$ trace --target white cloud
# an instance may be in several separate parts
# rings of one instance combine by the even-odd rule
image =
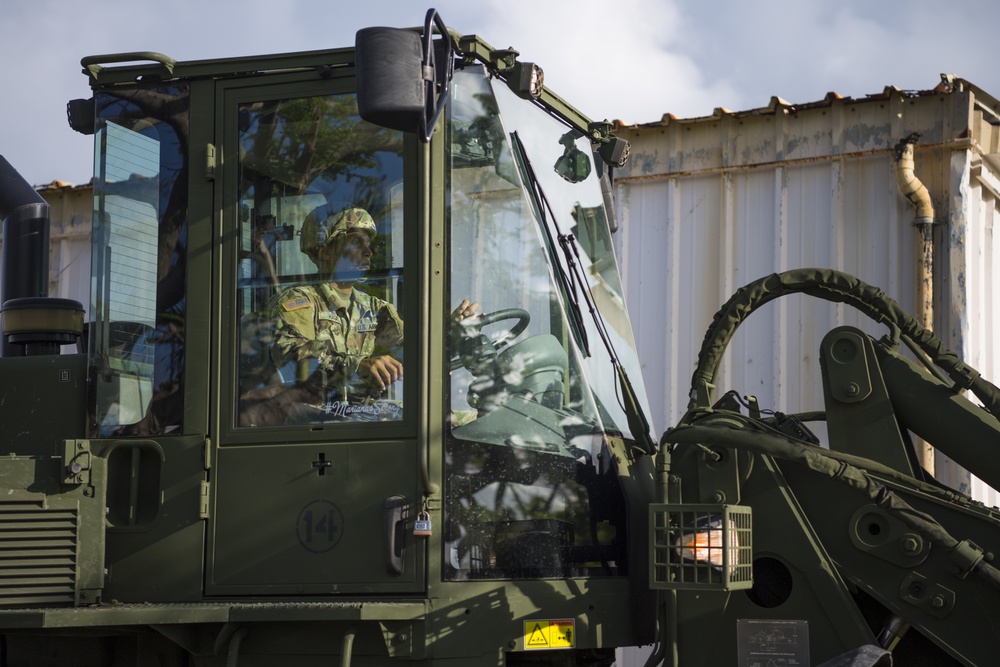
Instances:
[[[721,106],[736,110],[765,106],[773,94],[797,103],[821,99],[829,90],[857,98],[889,85],[918,90],[935,86],[939,72],[954,72],[1000,97],[1000,77],[989,55],[996,11],[988,0],[952,0],[945,10],[936,0],[910,0],[888,3],[854,0],[822,3],[780,0],[697,2],[693,0],[480,0],[442,0],[433,3],[451,28],[481,35],[496,47],[512,46],[544,68],[549,86],[592,118],[651,123],[667,112],[683,117],[706,115]],[[355,30],[366,25],[421,25],[427,7],[408,0],[376,0],[349,4],[319,0],[288,0],[279,6],[271,0],[179,0],[171,4],[150,0],[91,0],[82,4],[55,0],[6,0],[0,53],[8,64],[2,76],[3,103],[0,107],[0,152],[34,184],[58,179],[84,183],[91,174],[91,139],[68,130],[64,111],[66,100],[91,94],[78,62],[87,54],[151,50],[184,60],[331,48],[352,44]]]
[[[557,93],[586,114],[596,119],[620,119],[629,122],[645,122],[658,119],[667,112],[684,116],[710,114],[720,98],[733,96],[728,84],[706,82],[697,64],[679,48],[686,21],[674,1],[645,2],[638,0],[622,0],[612,3],[590,0],[568,3],[525,0],[491,0],[477,6],[490,31],[477,31],[496,47],[511,45],[520,51],[521,59],[536,62],[546,71],[546,83]]]

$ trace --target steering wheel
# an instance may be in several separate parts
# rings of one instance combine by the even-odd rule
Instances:
[[[509,308],[477,316],[468,317],[452,325],[459,329],[457,356],[452,358],[450,369],[455,370],[463,366],[476,374],[494,359],[497,352],[519,336],[527,327],[531,318],[527,311],[517,308]],[[507,320],[517,320],[494,341],[481,332],[484,327]]]

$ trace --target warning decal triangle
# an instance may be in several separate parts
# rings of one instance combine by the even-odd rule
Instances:
[[[542,630],[542,627],[540,623],[536,623],[533,629],[532,629],[530,637],[527,643],[528,646],[548,646],[548,640]]]

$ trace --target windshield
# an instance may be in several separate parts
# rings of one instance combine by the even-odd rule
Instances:
[[[449,195],[450,308],[454,309],[450,336],[447,458],[449,493],[446,515],[451,578],[527,578],[618,574],[624,563],[624,526],[608,515],[617,491],[605,442],[608,436],[633,439],[619,393],[614,357],[632,377],[639,378],[634,344],[625,307],[597,170],[589,141],[534,104],[515,96],[501,81],[487,78],[480,67],[455,72],[450,106],[449,141],[451,163]],[[647,399],[638,385],[639,403],[645,409]]]
[[[523,325],[523,331],[507,351],[499,350],[500,378],[475,381],[476,363],[468,358],[478,352],[469,340],[456,354],[466,356],[452,377],[452,410],[460,413],[474,407],[478,413],[529,389],[512,390],[511,375],[527,376],[537,371],[535,362],[555,364],[566,371],[560,391],[547,385],[540,390],[558,407],[569,409],[598,432],[632,438],[622,403],[612,353],[630,376],[639,379],[640,371],[590,141],[505,88],[480,76],[459,71],[453,93],[452,150],[452,196],[453,308],[464,299],[476,302],[488,321],[496,311],[524,311],[482,326],[493,339],[502,338],[514,327]],[[641,383],[635,383],[640,405],[648,413],[648,404]],[[537,190],[544,194],[544,204],[532,193]],[[591,306],[600,311],[599,319],[589,313]],[[493,349],[511,341],[494,340]],[[612,349],[602,341],[602,332]]]

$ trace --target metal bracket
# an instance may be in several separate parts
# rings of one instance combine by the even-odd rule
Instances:
[[[943,618],[949,615],[955,606],[956,596],[954,592],[939,584],[931,582],[924,576],[916,572],[912,572],[904,578],[900,587],[900,597],[907,602],[938,618]]]
[[[63,456],[64,476],[61,483],[73,485],[89,484],[91,480],[92,454],[89,440],[63,440]]]
[[[823,342],[823,351],[828,359],[826,366],[829,390],[834,399],[842,403],[849,404],[862,402],[872,394],[872,382],[866,356],[866,340],[857,332],[841,328],[827,336]]]
[[[959,542],[950,554],[950,561],[957,569],[957,573],[959,577],[964,579],[984,558],[984,550],[969,540],[964,540]]]
[[[205,179],[209,181],[214,181],[216,176],[217,160],[216,149],[215,145],[211,143],[207,143],[205,147]]]
[[[611,140],[614,136],[612,123],[605,121],[596,121],[590,123],[588,127],[588,133],[590,140],[594,143],[605,143]]]
[[[714,504],[738,504],[740,500],[740,490],[738,460],[738,450],[722,447],[705,448],[698,454],[699,462],[697,467],[698,495],[700,502]]]
[[[915,474],[911,447],[901,431],[892,402],[889,397],[872,339],[858,329],[844,326],[833,329],[823,339],[820,349],[820,356],[830,449],[871,459],[888,466],[908,476]]]
[[[516,59],[519,54],[518,51],[511,49],[497,49],[490,52],[490,62],[493,68],[501,75],[513,69],[516,63]]]
[[[424,496],[424,500],[423,503],[426,509],[431,512],[436,512],[440,510],[442,506],[442,499],[440,493],[433,493],[433,494]]]
[[[202,480],[199,484],[199,509],[198,518],[201,520],[207,520],[210,516],[210,482]]]
[[[913,568],[927,559],[931,548],[930,543],[921,536],[911,530],[905,523],[879,507],[871,504],[860,507],[852,516],[849,526],[849,537],[856,548],[895,565],[906,568]]]

